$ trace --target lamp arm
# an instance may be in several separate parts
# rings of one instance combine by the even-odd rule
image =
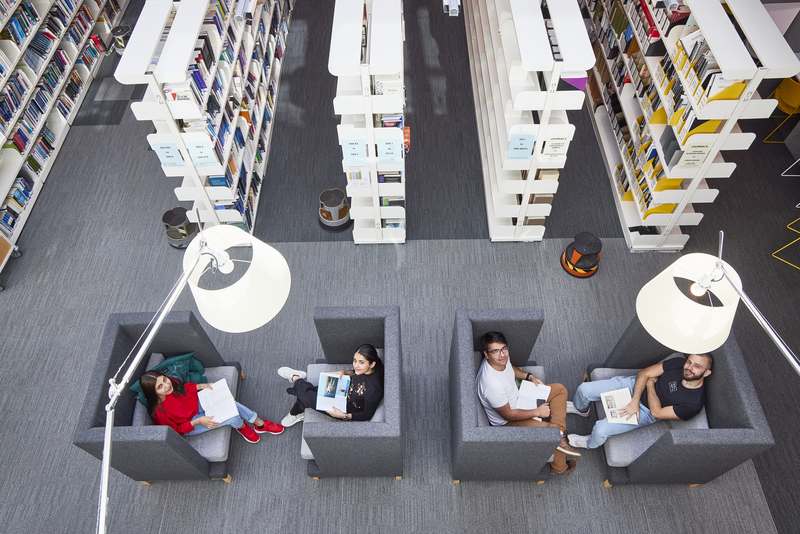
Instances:
[[[800,361],[790,348],[784,341],[752,301],[732,279],[729,275],[721,261],[718,261],[716,265],[721,271],[739,297],[761,326],[767,333],[773,342],[779,349],[798,375],[800,375]]]
[[[139,364],[144,357],[164,321],[187,284],[190,276],[199,262],[202,255],[206,253],[205,242],[201,242],[200,246],[196,255],[189,266],[184,271],[181,277],[172,290],[158,314],[150,330],[119,384],[113,378],[109,379],[109,395],[110,401],[106,406],[106,419],[101,474],[100,500],[97,521],[97,534],[105,534],[106,530],[108,497],[108,486],[110,470],[112,435],[115,408],[118,401]]]

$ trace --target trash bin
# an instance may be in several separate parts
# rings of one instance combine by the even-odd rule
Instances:
[[[329,231],[341,231],[346,229],[351,221],[347,199],[345,193],[340,189],[329,189],[323,191],[319,196],[320,207],[319,208],[319,223],[322,228]]]
[[[175,248],[182,249],[186,248],[198,232],[198,224],[189,222],[186,213],[186,208],[181,207],[177,207],[167,212],[162,216],[162,221],[165,227],[168,243]]]
[[[131,27],[127,25],[121,25],[112,29],[111,33],[114,39],[114,47],[119,55],[123,55],[131,33],[132,31]]]

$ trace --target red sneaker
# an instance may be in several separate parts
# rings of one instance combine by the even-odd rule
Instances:
[[[275,435],[281,434],[284,430],[284,427],[281,425],[270,421],[264,420],[264,426],[260,427],[254,424],[254,428],[256,433],[269,433]]]
[[[260,441],[260,436],[257,435],[249,425],[245,423],[242,427],[236,430],[244,437],[244,439],[250,443],[256,443]]]

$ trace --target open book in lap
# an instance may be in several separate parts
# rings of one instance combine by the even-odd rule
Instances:
[[[201,407],[207,416],[211,417],[215,422],[220,423],[238,415],[238,410],[236,406],[235,401],[225,379],[224,378],[212,384],[210,389],[203,389],[198,392],[198,396]]]
[[[347,394],[351,378],[347,375],[343,375],[340,379],[337,373],[324,373],[320,373],[317,395],[316,411],[328,412],[335,407],[346,414],[347,408]]]
[[[627,419],[626,417],[618,415],[618,410],[627,406],[631,401],[631,395],[628,388],[621,388],[621,389],[605,392],[600,395],[600,400],[603,406],[608,423],[616,423],[634,425],[638,425],[638,419],[635,415]]]
[[[523,380],[520,384],[516,409],[529,410],[536,409],[543,404],[546,403],[551,391],[551,387],[543,384],[537,385],[529,381]]]

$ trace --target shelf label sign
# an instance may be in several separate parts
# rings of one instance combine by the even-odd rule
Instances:
[[[535,139],[535,135],[531,134],[524,135],[512,135],[510,138],[508,154],[507,159],[512,160],[526,160],[530,159],[533,151]]]
[[[153,149],[156,153],[163,167],[175,167],[184,165],[184,161],[176,144],[172,143],[158,143],[152,146]]]
[[[203,167],[219,165],[214,151],[213,146],[210,142],[201,141],[197,142],[187,142],[186,145],[193,163],[197,167]]]
[[[367,163],[367,153],[365,141],[362,139],[351,139],[349,140],[342,140],[343,160],[345,164],[362,163]]]
[[[714,144],[709,142],[703,143],[696,142],[698,143],[687,143],[684,148],[683,153],[677,165],[678,168],[698,168],[702,165]]]
[[[347,174],[348,186],[353,187],[370,187],[370,180],[369,169],[367,165],[348,165],[344,167]]]
[[[402,141],[398,139],[378,139],[377,144],[378,162],[389,164],[402,163],[403,145]]]
[[[549,136],[545,142],[542,154],[547,157],[558,158],[566,157],[567,152],[570,140],[565,136]]]

